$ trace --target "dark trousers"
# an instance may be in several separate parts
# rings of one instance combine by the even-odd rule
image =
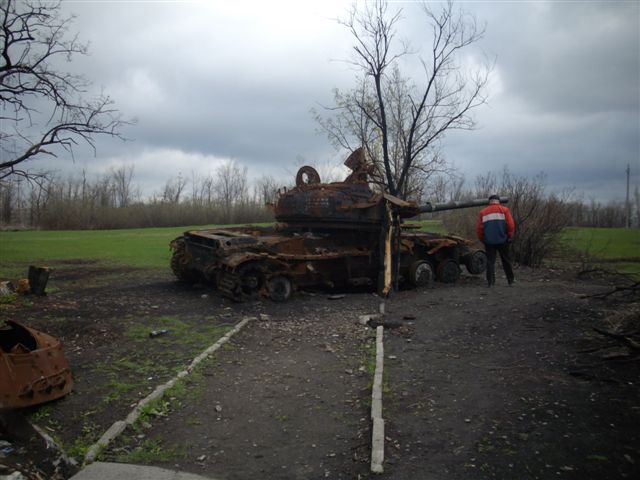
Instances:
[[[514,276],[511,259],[509,253],[509,243],[506,243],[498,245],[485,244],[485,248],[487,259],[486,277],[488,285],[492,285],[495,284],[495,264],[497,253],[500,253],[501,262],[509,284],[513,283]]]

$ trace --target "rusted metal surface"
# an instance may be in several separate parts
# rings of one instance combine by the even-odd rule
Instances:
[[[28,407],[62,397],[71,391],[73,383],[70,367],[64,355],[61,341],[55,337],[12,321],[7,321],[5,325],[0,328],[0,410]]]
[[[273,228],[243,227],[190,231],[172,242],[173,255],[171,266],[178,279],[192,282],[203,281],[211,283],[223,294],[238,301],[265,295],[275,300],[284,300],[296,289],[308,287],[334,287],[365,286],[389,288],[390,276],[399,277],[406,285],[421,286],[430,283],[430,276],[445,282],[456,281],[460,264],[476,274],[483,265],[477,249],[468,241],[459,237],[418,232],[402,228],[398,219],[413,217],[423,212],[472,207],[487,203],[483,200],[422,205],[373,190],[369,183],[374,167],[366,161],[362,148],[349,155],[345,163],[353,172],[342,182],[322,183],[316,170],[309,166],[302,167],[296,177],[296,186],[290,190],[282,189],[273,208],[277,224]],[[396,266],[391,270],[392,260]]]

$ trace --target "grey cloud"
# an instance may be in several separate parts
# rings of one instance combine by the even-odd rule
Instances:
[[[497,54],[497,64],[505,83],[505,89],[528,102],[536,111],[565,111],[579,114],[607,110],[624,110],[637,112],[640,107],[640,90],[636,87],[640,81],[640,6],[634,3],[612,2],[603,3],[587,2],[553,2],[536,4],[503,4],[497,9],[482,9],[490,16],[485,48]]]
[[[348,3],[338,4],[334,14],[316,18],[316,24],[289,25],[284,20],[272,25],[250,10],[253,4],[246,2],[246,15],[228,12],[227,2],[203,3],[65,3],[64,8],[79,14],[75,25],[83,38],[91,40],[91,55],[66,66],[86,73],[98,89],[104,85],[126,117],[138,117],[138,124],[124,132],[136,141],[124,144],[108,139],[99,139],[97,160],[90,151],[78,151],[79,164],[95,167],[110,161],[142,161],[139,171],[147,176],[148,151],[178,152],[239,160],[253,172],[279,175],[301,155],[311,164],[340,159],[322,135],[318,135],[308,109],[318,103],[329,104],[333,87],[348,87],[355,75],[343,64],[331,60],[348,57],[352,39],[329,18],[345,15]],[[600,198],[620,198],[620,174],[629,162],[637,173],[640,154],[640,9],[634,2],[570,2],[484,3],[460,3],[488,25],[486,36],[479,46],[490,56],[496,55],[497,88],[488,107],[477,110],[478,131],[453,133],[445,140],[445,154],[470,178],[478,173],[508,166],[514,173],[528,175],[546,171],[550,187],[574,186]],[[430,34],[415,3],[403,3],[405,21],[398,36],[409,39],[414,47],[429,46]],[[292,17],[291,21],[312,22],[312,16]],[[185,165],[202,165],[187,158]],[[275,1],[271,7],[284,8]]]
[[[456,132],[447,139],[447,154],[471,180],[475,175],[490,171],[499,172],[505,165],[515,175],[532,176],[542,172],[546,174],[548,186],[555,192],[574,187],[588,196],[603,201],[612,198],[623,198],[624,169],[630,162],[634,173],[633,180],[635,185],[640,178],[638,160],[639,156],[637,127],[632,123],[634,114],[612,117],[603,114],[593,116],[586,121],[575,125],[556,125],[550,121],[535,128],[521,128],[517,125],[495,125],[472,132]]]
[[[97,5],[81,4],[68,7],[79,7],[79,19],[89,24],[95,35],[92,57],[83,59],[85,69],[108,86],[124,114],[138,118],[138,125],[132,131],[137,143],[194,151],[240,159],[251,164],[267,163],[272,165],[299,154],[308,155],[327,150],[325,140],[315,134],[316,126],[308,112],[314,101],[328,99],[331,88],[345,76],[340,68],[330,68],[330,53],[320,48],[326,39],[312,46],[309,40],[300,42],[304,49],[292,41],[288,50],[278,45],[264,46],[265,38],[251,38],[251,31],[231,31],[229,26],[216,24],[212,16],[211,31],[198,42],[196,28],[163,27],[172,16],[179,16],[182,8],[200,8],[191,4],[162,4],[150,10],[139,5],[121,6],[105,12]],[[229,33],[230,38],[221,39],[218,30]],[[249,50],[237,44],[244,37],[243,44],[255,47]],[[171,37],[178,31],[187,37]],[[95,21],[105,13],[101,22]]]

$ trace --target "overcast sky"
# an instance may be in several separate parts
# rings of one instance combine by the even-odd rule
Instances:
[[[80,150],[73,165],[66,159],[40,161],[39,167],[103,172],[116,165],[135,164],[135,181],[148,193],[159,189],[171,175],[211,172],[223,159],[234,159],[247,166],[252,177],[266,174],[285,179],[295,171],[300,157],[313,166],[330,162],[339,165],[343,158],[320,132],[309,111],[313,106],[330,103],[332,88],[350,88],[356,75],[342,60],[348,57],[353,40],[334,18],[344,18],[351,3],[346,1],[227,0],[211,2],[64,2],[64,10],[77,16],[74,27],[90,45],[90,57],[77,57],[71,65],[112,96],[124,116],[137,118],[137,124],[124,132],[131,142],[100,140],[96,157]],[[632,189],[639,184],[640,156],[640,10],[638,2],[461,2],[457,4],[486,25],[486,36],[477,46],[496,62],[492,75],[489,102],[474,113],[479,129],[448,134],[443,154],[469,180],[486,171],[501,171],[505,165],[516,175],[546,174],[550,191],[573,187],[586,200],[624,200],[626,164],[632,165]],[[430,42],[430,31],[417,4],[410,2],[393,2],[390,7],[403,9],[398,35],[417,48]],[[479,58],[480,49],[467,52],[469,61]]]

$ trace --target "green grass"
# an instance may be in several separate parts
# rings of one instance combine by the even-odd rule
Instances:
[[[562,235],[562,241],[576,249],[584,251],[589,250],[593,255],[603,259],[621,259],[632,258],[640,260],[640,229],[608,228],[572,228],[565,229]]]
[[[127,453],[114,456],[116,461],[128,463],[143,463],[164,462],[183,458],[188,450],[189,445],[175,445],[170,447],[164,446],[165,439],[161,436],[139,442],[139,435],[143,432],[145,424],[151,424],[157,417],[165,417],[180,407],[185,400],[201,400],[204,389],[204,378],[202,369],[210,367],[212,359],[208,358],[187,376],[176,381],[174,385],[166,391],[163,397],[149,403],[141,408],[139,417],[130,429],[126,430],[119,440],[128,446],[138,444]],[[193,426],[203,424],[199,418],[190,418],[185,423]],[[100,459],[105,460],[109,459],[102,451]]]
[[[5,304],[13,304],[17,302],[18,298],[18,296],[14,293],[10,293],[5,295],[0,296],[0,305]]]
[[[83,459],[89,448],[100,438],[100,429],[94,424],[85,420],[80,436],[76,438],[72,445],[68,446],[66,449],[66,453],[77,460]]]
[[[28,264],[35,263],[47,263],[75,259],[105,261],[139,267],[148,267],[165,268],[170,258],[169,242],[191,227],[174,227],[172,228],[159,228],[116,230],[52,231],[30,231],[0,232],[0,243],[2,247],[0,254],[0,263],[6,262]]]
[[[170,257],[169,242],[187,230],[197,229],[214,228],[219,226],[181,227],[111,230],[54,231],[0,231],[0,266],[4,270],[16,266],[23,267],[32,264],[54,264],[61,261],[79,259],[118,264],[144,268],[167,268]],[[230,227],[233,225],[225,225],[219,227]]]
[[[417,220],[413,221],[408,221],[404,224],[409,225],[416,225],[420,227],[419,231],[423,231],[435,233],[440,233],[445,234],[446,232],[442,224],[442,220]]]
[[[163,445],[163,440],[159,438],[146,439],[140,446],[128,453],[117,457],[117,462],[132,463],[140,463],[145,464],[157,462],[167,462],[179,460],[185,457],[190,445],[180,445],[169,447]]]
[[[153,320],[151,326],[140,323],[135,323],[129,326],[125,332],[125,336],[131,339],[141,343],[152,341],[157,344],[164,345],[168,348],[178,345],[184,345],[192,347],[197,351],[212,344],[218,339],[228,332],[232,327],[228,325],[221,326],[210,323],[203,323],[198,325],[197,329],[176,317],[172,316],[163,316]],[[167,334],[155,337],[151,341],[148,334],[153,330],[168,330]]]
[[[44,405],[37,406],[35,410],[29,413],[29,418],[31,422],[39,425],[43,423],[48,420],[52,412],[52,408],[51,404],[42,404]]]
[[[129,354],[100,365],[99,369],[108,379],[103,402],[107,404],[120,401],[133,390],[139,388],[149,387],[158,382],[157,379],[172,375],[183,368],[184,364],[191,359],[194,352],[199,352],[212,344],[230,330],[230,326],[226,325],[222,326],[204,323],[199,325],[195,328],[184,321],[172,316],[162,316],[150,322],[134,323],[127,327],[124,334],[128,339],[140,345],[139,354]],[[143,345],[153,341],[154,346],[166,346],[167,350],[183,346],[187,348],[179,348],[174,355],[182,360],[172,367],[165,365],[155,356],[148,358]],[[168,334],[153,338],[149,338],[149,331],[167,329]]]
[[[564,247],[578,253],[586,261],[596,266],[600,266],[605,268],[635,275],[640,275],[640,229],[608,228],[578,228],[572,227],[564,230],[561,237],[561,243]]]
[[[110,374],[109,377],[110,377],[106,387],[109,393],[104,396],[103,399],[104,403],[109,404],[120,401],[122,396],[130,392],[138,387],[138,384],[129,383],[121,381],[116,375]]]

